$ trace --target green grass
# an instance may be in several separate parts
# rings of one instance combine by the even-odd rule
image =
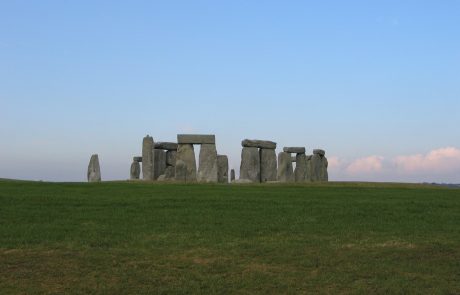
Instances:
[[[5,181],[0,181],[0,294],[87,293],[104,294],[189,293],[250,294],[254,293],[363,294],[460,294],[460,190],[417,185],[338,183],[315,185],[193,185],[111,182],[94,184],[80,183],[54,183]]]

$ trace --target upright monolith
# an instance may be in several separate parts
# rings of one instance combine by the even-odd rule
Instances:
[[[198,182],[218,182],[218,169],[216,144],[201,144],[201,147],[199,157],[199,163],[197,177]]]
[[[233,169],[231,169],[230,178],[231,182],[234,182],[235,180],[235,170]]]
[[[307,161],[307,157],[304,153],[300,153],[296,155],[296,167],[294,172],[295,176],[295,182],[305,182],[308,178]]]
[[[154,180],[154,143],[153,138],[148,135],[143,139],[142,152],[142,169],[143,179],[146,180]]]
[[[243,147],[242,152],[241,158],[240,175],[240,179],[247,179],[253,182],[260,182],[260,160],[259,149],[256,147]]]
[[[165,173],[166,165],[166,153],[164,150],[160,149],[154,149],[154,178],[156,181],[159,177],[159,176],[164,174]]]
[[[228,183],[228,157],[225,155],[219,155],[217,156],[218,168],[218,182],[221,183]]]
[[[194,182],[197,180],[196,169],[196,165],[195,154],[193,144],[178,144],[178,148],[176,156],[176,165],[175,170],[176,170],[175,174],[176,180],[182,180],[183,177],[187,182]],[[185,175],[182,175],[183,171],[181,170],[185,167],[186,168]],[[178,165],[179,161],[183,162],[179,167]]]
[[[286,152],[280,152],[278,155],[278,180],[281,182],[292,182],[295,180],[294,177],[293,167],[291,159],[291,154]]]
[[[98,156],[97,154],[93,154],[90,159],[89,166],[88,164],[87,176],[88,182],[99,182],[101,181],[101,177],[100,166]]]
[[[141,171],[140,165],[138,161],[133,160],[132,165],[131,163],[130,174],[130,179],[132,180],[136,180],[140,178],[140,169]]]
[[[276,181],[277,179],[277,162],[275,149],[271,149],[261,148],[260,151],[260,181],[263,182],[272,181]]]

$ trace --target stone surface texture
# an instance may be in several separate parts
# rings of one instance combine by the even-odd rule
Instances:
[[[175,179],[175,166],[167,166],[165,170],[165,174],[164,174],[166,179],[168,180],[172,180]]]
[[[278,155],[278,180],[281,182],[294,182],[295,178],[294,177],[293,167],[290,153],[282,152],[281,151]]]
[[[319,154],[315,154],[311,157],[310,164],[310,171],[311,175],[310,180],[314,182],[328,181],[328,170],[327,172],[328,162],[326,158],[327,157],[322,156]]]
[[[178,144],[215,144],[215,135],[209,135],[189,134],[178,134],[177,136]]]
[[[228,157],[225,155],[219,155],[217,156],[218,170],[218,182],[221,183],[228,183],[228,171],[229,167],[228,162]]]
[[[260,160],[259,149],[256,147],[243,147],[242,152],[241,158],[240,173],[240,179],[247,179],[253,182],[260,182]]]
[[[301,154],[306,152],[306,151],[305,147],[284,147],[283,150],[284,152],[291,153]]]
[[[178,145],[177,143],[169,142],[156,142],[154,146],[155,149],[161,149],[171,151],[176,151],[178,147]]]
[[[187,172],[188,174],[187,168],[187,164],[182,160],[178,159],[176,162],[175,171],[175,180],[178,181],[183,182],[187,182]]]
[[[325,156],[325,151],[321,149],[315,149],[314,148],[313,153],[315,156],[316,154],[321,156]]]
[[[101,180],[101,173],[100,168],[99,159],[97,154],[93,154],[90,159],[89,166],[88,164],[87,176],[88,182],[100,182]]]
[[[201,144],[200,152],[199,157],[199,162],[197,178],[198,182],[203,182],[210,183],[208,182],[217,183],[218,181],[218,169],[216,144]]]
[[[304,182],[308,179],[307,160],[307,156],[303,153],[301,153],[296,155],[296,167],[294,172],[295,178],[295,182]]]
[[[140,163],[137,161],[133,161],[130,168],[130,179],[132,180],[136,180],[140,178],[140,174],[141,170]]]
[[[252,147],[268,149],[276,149],[276,143],[272,141],[262,140],[258,140],[244,139],[242,142],[242,146],[245,147]]]
[[[154,149],[154,143],[153,138],[147,135],[143,140],[142,151],[142,169],[143,179],[146,180],[153,180],[154,178],[154,157],[153,153]]]
[[[175,166],[177,154],[177,151],[173,150],[168,150],[166,154],[166,164],[169,166]]]
[[[274,149],[260,149],[259,153],[260,155],[260,181],[263,182],[272,181],[276,181],[277,179],[277,162],[276,153]]]
[[[134,158],[133,156],[133,161],[136,162],[142,162],[142,157],[140,156],[135,156]]]
[[[231,181],[233,182],[235,179],[235,170],[233,169],[231,169],[230,178]]]
[[[166,167],[166,153],[164,150],[158,149],[154,149],[154,180],[157,180],[160,175],[164,174]]]
[[[196,182],[197,178],[195,154],[193,144],[179,144],[176,156],[176,180],[181,180],[188,182]],[[186,170],[185,176],[182,175],[182,172],[183,166],[181,162],[181,167],[178,168],[179,161],[181,161],[185,164]]]

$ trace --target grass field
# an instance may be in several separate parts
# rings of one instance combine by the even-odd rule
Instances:
[[[319,185],[193,185],[111,182],[93,184],[75,183],[16,182],[0,180],[0,294],[85,293],[104,294],[189,293],[250,294],[254,293],[361,294],[460,294],[460,190],[416,185],[337,183]]]

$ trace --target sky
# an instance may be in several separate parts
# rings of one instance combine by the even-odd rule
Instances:
[[[99,153],[103,180],[128,179],[132,157],[141,154],[142,138],[149,133],[157,141],[175,141],[178,133],[216,134],[218,153],[229,155],[230,168],[239,171],[242,140],[246,138],[277,141],[279,152],[285,146],[305,146],[309,152],[315,148],[325,149],[329,164],[330,180],[340,180],[460,183],[460,1],[405,1],[105,1],[19,1],[0,1],[0,178],[12,178],[57,181],[85,181],[90,154]]]

